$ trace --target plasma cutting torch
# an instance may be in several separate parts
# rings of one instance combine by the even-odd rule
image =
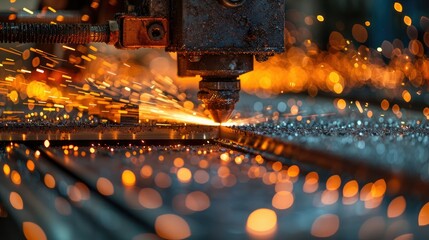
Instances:
[[[200,75],[202,79],[199,84],[198,98],[203,102],[216,122],[223,122],[229,119],[239,98],[240,84],[237,76],[253,70],[253,58],[260,62],[266,61],[270,56],[284,51],[284,21],[285,15],[284,0],[128,0],[125,5],[124,13],[117,13],[114,19],[105,24],[63,23],[52,24],[48,23],[22,23],[10,22],[0,23],[0,43],[44,43],[85,44],[93,42],[103,42],[114,45],[119,49],[162,48],[170,52],[178,52],[178,76],[193,76]]]

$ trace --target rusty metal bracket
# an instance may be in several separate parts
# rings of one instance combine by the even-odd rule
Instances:
[[[168,19],[164,18],[150,17],[140,17],[123,15],[125,16],[119,16],[118,21],[119,25],[122,31],[119,37],[118,47],[131,49],[136,48],[164,48],[168,45],[169,41],[169,30]]]

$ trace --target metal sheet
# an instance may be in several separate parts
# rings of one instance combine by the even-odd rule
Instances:
[[[22,177],[22,184],[13,186],[25,202],[33,200],[23,193],[32,192],[25,188],[30,183],[43,189],[50,194],[61,193],[77,184],[67,182],[65,176],[71,176],[86,187],[80,186],[77,191],[91,190],[88,200],[80,199],[76,203],[75,195],[65,192],[64,199],[73,206],[73,212],[83,210],[81,205],[89,207],[102,193],[107,204],[104,210],[94,210],[96,214],[117,209],[132,222],[137,219],[139,224],[155,227],[155,232],[165,237],[165,232],[174,231],[178,224],[171,224],[160,229],[157,222],[161,216],[175,216],[182,220],[189,229],[189,233],[177,230],[176,235],[184,234],[191,239],[211,238],[218,239],[269,237],[273,238],[288,237],[296,239],[306,239],[324,236],[353,239],[364,238],[396,238],[406,233],[416,238],[427,236],[429,229],[418,226],[417,221],[423,202],[410,196],[398,195],[382,187],[380,192],[371,193],[371,186],[383,186],[382,182],[356,181],[351,175],[344,173],[338,176],[341,182],[336,188],[328,187],[328,180],[334,175],[320,167],[289,164],[276,165],[260,156],[245,153],[213,144],[196,146],[174,145],[149,146],[141,145],[101,146],[72,148],[68,146],[60,147],[41,147],[39,158],[33,150],[28,151],[24,146],[15,146],[7,156],[3,155],[1,165],[9,164]],[[277,216],[275,221],[263,214],[255,217],[260,221],[273,223],[272,231],[252,231],[253,212],[265,209]],[[406,210],[392,218],[392,206],[393,199],[403,199],[406,203]],[[23,166],[28,158],[34,159],[37,167],[33,173],[26,168],[16,168],[13,162]],[[47,173],[51,174],[57,183],[52,189],[45,187],[47,183],[42,177]],[[42,226],[48,237],[59,227],[56,223]],[[64,231],[79,232],[80,226],[72,224],[61,226]],[[109,218],[108,223],[115,227],[122,226],[123,221],[116,218]],[[118,230],[118,235],[127,238],[132,231]],[[51,208],[46,214],[58,214],[58,208]],[[110,182],[112,191],[102,187],[104,182]],[[135,175],[135,180],[130,181],[124,173]],[[351,183],[359,184],[358,189],[350,190]],[[9,193],[6,189],[2,196],[6,201]],[[10,179],[2,177],[7,184],[13,184]],[[11,205],[7,205],[10,212],[15,212]],[[45,204],[53,204],[49,198]],[[62,219],[77,219],[70,216]],[[139,235],[152,238],[154,235]],[[40,219],[49,220],[39,214]],[[20,153],[23,157],[13,157]],[[87,219],[97,219],[95,215]],[[104,208],[98,204],[93,207]]]

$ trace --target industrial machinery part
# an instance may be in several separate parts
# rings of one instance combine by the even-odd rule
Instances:
[[[259,61],[265,61],[270,56],[284,51],[284,0],[179,0],[175,1],[161,0],[128,0],[126,6],[126,11],[117,15],[115,19],[104,25],[74,24],[22,23],[0,23],[0,42],[72,43],[81,44],[93,42],[105,42],[124,49],[149,48],[165,48],[165,51],[178,52],[178,76],[201,76],[199,97],[204,103],[215,121],[220,122],[226,121],[230,116],[239,97],[240,84],[237,79],[239,75],[253,70],[253,56]]]
[[[26,43],[30,42],[39,43],[59,43],[80,44],[84,44],[92,42],[109,42],[109,27],[106,25],[73,24],[60,24],[38,23],[37,24],[31,23],[0,23],[0,39],[4,42],[13,42]]]
[[[34,11],[30,12],[22,11],[17,12],[9,11],[4,11],[0,12],[0,22],[11,21],[21,23],[31,23],[36,21],[40,23],[42,22],[47,23],[55,22],[58,18],[61,19],[61,23],[77,23],[82,21],[82,13],[78,11],[69,10],[65,11],[57,10],[55,12],[44,10],[40,11]]]

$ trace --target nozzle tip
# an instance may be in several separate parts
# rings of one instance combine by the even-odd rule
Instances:
[[[213,120],[218,123],[222,123],[228,121],[231,115],[232,115],[233,109],[227,109],[229,110],[221,109],[209,109],[210,114]]]
[[[235,106],[235,104],[239,99],[240,82],[235,78],[207,78],[200,81],[200,90],[198,93],[198,98],[203,101],[213,120],[218,123],[226,122],[231,116]]]

